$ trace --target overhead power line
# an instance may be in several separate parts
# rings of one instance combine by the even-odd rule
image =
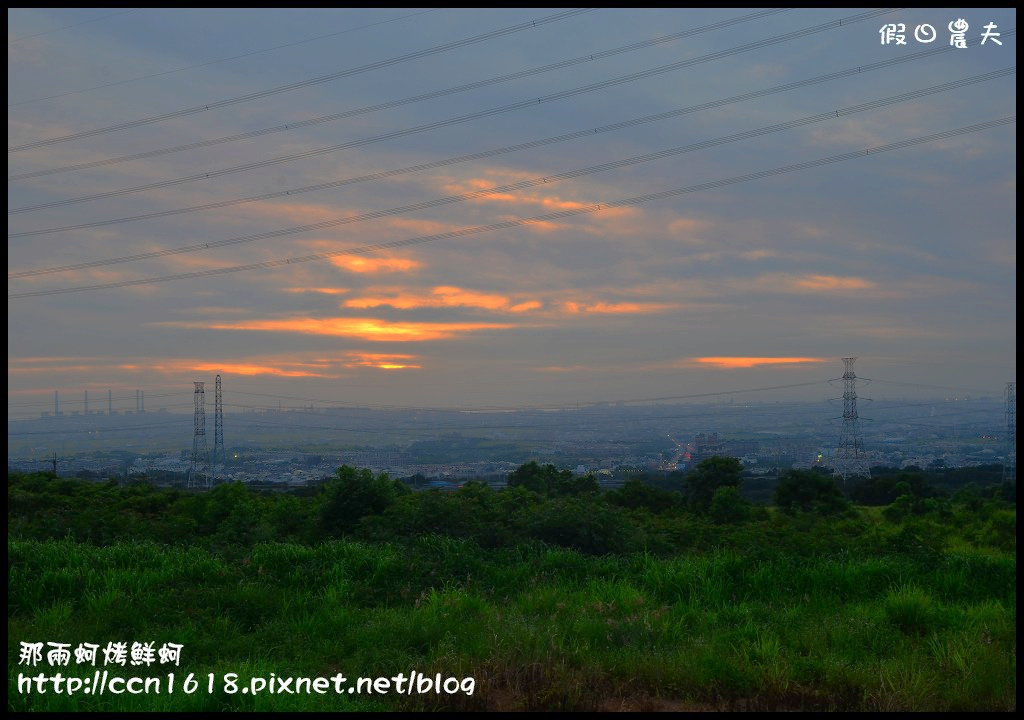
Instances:
[[[366,221],[497,194],[512,192],[665,158],[823,121],[842,117],[1012,74],[1016,71],[1011,67],[974,77],[947,83],[845,108],[706,141],[579,169],[505,185],[422,202],[400,207],[376,211],[298,227],[213,242],[48,268],[9,273],[8,278],[12,279],[78,270],[194,252],[250,242],[262,239]]]
[[[269,96],[382,68],[477,43],[555,22],[589,12],[596,8],[581,8],[559,13],[501,29],[393,58],[298,82],[215,102],[151,117],[50,139],[37,141],[7,148],[10,154],[25,150],[112,132],[206,111]]]
[[[227,175],[298,159],[302,159],[440,128],[561,99],[676,70],[689,66],[756,49],[826,30],[840,27],[843,22],[849,24],[892,11],[884,10],[867,13],[801,30],[703,56],[539,97],[495,108],[349,142],[219,170],[76,198],[48,202],[9,210],[9,215],[85,202],[97,199],[117,196]]]
[[[409,18],[436,11],[436,8],[424,10],[411,14],[331,33],[272,47],[175,69],[91,87],[30,100],[26,100],[8,104],[8,108],[32,103],[39,102],[121,85],[171,74],[197,68],[221,63],[311,42]]]
[[[441,90],[316,118],[178,146],[50,169],[17,174],[8,177],[8,182],[77,170],[87,169],[215,145],[328,122],[466,91],[556,70],[676,40],[786,11],[786,9],[773,9],[750,14],[724,21],[608,50],[588,54],[572,59]]]
[[[937,48],[807,79],[727,98],[593,128],[576,131],[553,137],[392,170],[287,190],[184,208],[167,210],[108,220],[8,234],[9,239],[34,236],[162,217],[178,214],[222,208],[233,205],[259,201],[354,184],[426,170],[567,141],[719,107],[807,86],[889,67],[901,63],[919,59],[950,50],[953,46]],[[972,45],[980,42],[980,37],[967,42]],[[1010,36],[1016,33],[1012,30],[1004,34]]]
[[[96,285],[25,292],[7,295],[9,299],[44,296],[151,284],[219,275],[251,270],[264,269],[327,259],[333,257],[358,254],[466,236],[597,212],[601,210],[630,206],[704,190],[716,188],[853,159],[1015,123],[1015,115],[952,130],[787,166],[706,183],[571,209],[529,218],[522,218],[489,225],[467,228],[431,235],[348,249],[279,260],[267,261],[223,268],[216,268],[160,277],[121,281]]]

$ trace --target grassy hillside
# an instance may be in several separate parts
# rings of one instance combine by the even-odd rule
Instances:
[[[565,497],[517,488],[496,492],[475,485],[455,493],[408,493],[358,470],[342,495],[325,488],[313,497],[255,495],[236,485],[200,494],[62,481],[42,475],[9,477],[8,707],[12,710],[538,710],[682,709],[1015,710],[1016,604],[1015,508],[997,500],[923,508],[848,508],[835,514],[770,509],[708,518],[665,495],[585,494]],[[105,669],[112,676],[158,679],[146,693],[56,693],[18,684],[18,674],[94,678]],[[104,665],[101,649],[111,642],[183,645],[179,664]],[[357,678],[411,676],[452,679],[452,693],[386,692],[354,691]],[[340,672],[347,680],[323,694],[274,692],[252,679],[335,678]],[[100,645],[99,661],[50,667],[45,642]],[[22,663],[23,643],[44,642],[43,661],[33,669]],[[388,498],[374,507],[373,487]]]

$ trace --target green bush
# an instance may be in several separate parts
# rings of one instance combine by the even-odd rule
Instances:
[[[331,536],[337,536],[352,531],[364,516],[381,514],[401,496],[410,492],[407,486],[397,480],[391,480],[385,471],[376,476],[368,469],[357,469],[344,465],[337,472],[337,478],[331,480],[322,487],[319,515],[319,526],[322,532]]]
[[[714,522],[721,524],[739,523],[751,519],[751,504],[741,494],[737,487],[720,487],[715,492],[711,504],[710,513]]]
[[[814,470],[791,470],[784,473],[775,492],[775,504],[785,511],[790,512],[801,510],[826,515],[834,515],[842,512],[849,506],[833,476]]]

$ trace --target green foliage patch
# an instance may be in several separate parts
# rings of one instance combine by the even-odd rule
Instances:
[[[793,502],[784,512],[751,506],[720,476],[705,511],[694,507],[693,495],[637,484],[608,493],[519,486],[497,492],[475,482],[453,492],[410,492],[385,476],[343,467],[336,479],[308,497],[257,494],[237,484],[197,493],[104,483],[71,483],[44,476],[9,476],[8,603],[9,710],[203,711],[743,709],[768,710],[1015,710],[1016,604],[1015,509],[1003,500],[973,495],[892,517],[878,508],[843,507],[839,513],[817,500]],[[16,684],[21,641],[182,643],[184,672],[265,676],[391,676],[412,671],[475,679],[474,695],[233,695],[223,692],[150,696],[25,694]],[[93,667],[67,670],[90,677]]]

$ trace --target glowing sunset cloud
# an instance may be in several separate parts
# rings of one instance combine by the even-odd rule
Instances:
[[[446,191],[459,195],[474,192],[486,193],[469,199],[470,202],[497,202],[524,205],[536,205],[548,211],[569,210],[587,207],[595,203],[566,200],[558,196],[543,196],[536,193],[528,193],[514,189],[498,190],[509,183],[499,184],[485,180],[475,178],[458,182],[447,183],[444,187]],[[608,208],[602,211],[603,218],[632,216],[638,212],[635,208],[622,207],[620,208]],[[536,180],[534,176],[528,180]],[[495,192],[488,192],[493,188]]]
[[[460,305],[476,307],[493,310],[503,309],[508,306],[510,300],[506,297],[464,290],[458,287],[446,286],[434,288],[433,293],[441,298],[443,303],[447,305]]]
[[[540,309],[543,307],[543,303],[536,301],[527,301],[510,307],[508,308],[510,312],[525,312],[531,310]]]
[[[93,371],[101,367],[97,365],[53,365],[45,367],[34,366],[30,366],[14,368],[9,366],[8,371],[9,375],[16,374],[28,374],[50,372],[84,372]]]
[[[643,303],[631,302],[613,303],[597,302],[589,305],[570,301],[563,302],[565,312],[572,314],[588,313],[603,314],[639,314],[657,312],[678,308],[677,304],[655,303]]]
[[[861,290],[873,288],[875,284],[869,281],[859,278],[818,275],[810,275],[794,279],[793,284],[795,288],[816,291],[853,290]]]
[[[273,360],[267,363],[239,362],[228,361],[215,363],[204,360],[178,359],[154,359],[145,363],[119,363],[115,359],[93,358],[85,358],[94,364],[89,365],[81,364],[50,365],[44,368],[43,363],[35,363],[27,367],[9,366],[9,374],[23,374],[36,373],[55,369],[66,372],[75,372],[105,370],[115,372],[139,372],[150,373],[157,372],[169,375],[198,372],[220,373],[245,376],[268,375],[287,377],[338,377],[323,372],[331,363],[307,363],[291,361],[279,362]],[[52,363],[61,359],[55,358],[45,358]]]
[[[57,364],[66,363],[73,361],[78,363],[93,362],[105,362],[106,358],[94,357],[79,357],[57,356],[46,356],[43,357],[9,358],[9,368],[11,364],[22,364],[35,366],[45,364]]]
[[[231,362],[219,363],[200,362],[185,360],[175,362],[151,365],[146,369],[170,374],[188,372],[202,372],[246,376],[267,375],[285,377],[316,377],[327,378],[338,377],[319,371],[316,365],[308,365],[301,363],[283,363],[279,365]],[[290,369],[289,365],[293,367],[298,369]]]
[[[830,360],[819,358],[781,357],[772,358],[758,357],[704,357],[691,359],[699,365],[706,365],[724,369],[730,369],[751,368],[762,365],[783,365],[830,362]]]
[[[541,307],[541,303],[537,301],[526,301],[511,307],[512,300],[507,296],[483,293],[452,286],[439,286],[430,291],[429,295],[401,293],[389,297],[381,296],[371,296],[360,298],[354,298],[345,302],[343,306],[354,308],[371,308],[385,305],[398,309],[413,309],[427,307],[466,307],[497,311],[506,311],[521,312]]]
[[[594,313],[613,314],[633,314],[659,312],[676,308],[676,304],[658,303],[637,303],[633,302],[611,303],[599,302],[584,308],[586,312]]]
[[[250,364],[237,364],[217,365],[208,364],[195,366],[195,371],[218,372],[227,374],[248,376],[259,375],[273,375],[285,377],[333,377],[324,373],[299,370],[290,370],[278,367]]]
[[[404,310],[426,307],[436,307],[440,304],[424,296],[404,294],[387,297],[379,297],[371,296],[347,300],[343,303],[344,307],[363,309],[387,306]]]
[[[419,358],[415,355],[382,354],[366,353],[349,353],[352,361],[345,363],[345,367],[368,367],[387,370],[406,369],[420,369],[422,365],[406,362]]]
[[[331,295],[338,295],[350,292],[350,290],[343,288],[333,288],[325,287],[319,288],[297,287],[285,288],[283,292],[296,293],[315,293]]]
[[[370,318],[296,318],[287,320],[276,320],[254,321],[213,325],[215,329],[243,330],[354,337],[374,341],[424,341],[450,338],[463,333],[489,329],[505,329],[515,326],[493,323],[393,323]]]
[[[338,256],[330,259],[331,263],[337,267],[352,272],[361,273],[400,272],[409,272],[420,267],[421,263],[414,260],[403,258],[376,258],[357,256]]]

